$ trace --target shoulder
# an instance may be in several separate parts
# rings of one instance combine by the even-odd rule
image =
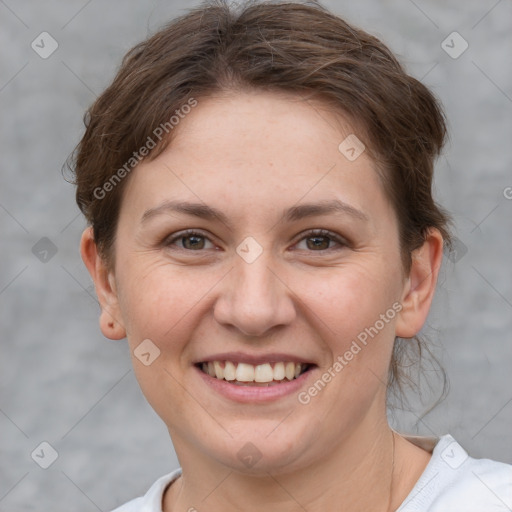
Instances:
[[[433,450],[431,459],[424,472],[407,498],[397,512],[423,512],[427,510],[431,512],[495,512],[510,511],[512,506],[512,465],[486,459],[473,459],[451,435],[445,435],[439,439]]]
[[[130,501],[111,511],[112,512],[162,512],[162,499],[166,488],[181,475],[181,468],[178,469],[168,474],[161,477],[153,483],[144,496],[138,497]]]

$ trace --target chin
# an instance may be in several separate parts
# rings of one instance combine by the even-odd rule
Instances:
[[[253,476],[290,472],[305,466],[309,463],[307,458],[314,443],[315,436],[313,432],[308,435],[303,429],[295,428],[291,432],[289,426],[280,423],[282,419],[278,421],[264,421],[262,425],[255,425],[253,421],[247,423],[247,429],[238,428],[239,433],[232,438],[226,439],[227,435],[222,435],[222,439],[216,450],[212,450],[212,439],[204,440],[204,444],[210,443],[206,448],[212,458],[234,471]]]

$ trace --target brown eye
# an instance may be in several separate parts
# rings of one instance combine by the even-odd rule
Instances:
[[[305,240],[306,242],[306,250],[317,252],[322,252],[331,249],[336,249],[336,247],[332,247],[332,244],[337,244],[339,249],[349,245],[346,240],[332,232],[325,230],[315,230],[305,234],[307,235],[299,241],[299,244]]]
[[[205,245],[209,239],[201,233],[192,230],[188,231],[182,232],[172,236],[165,241],[165,247],[177,246],[178,249],[194,251],[196,250],[198,251],[207,248]]]
[[[203,249],[205,244],[204,241],[204,237],[196,235],[186,235],[188,236],[181,237],[180,241],[183,243],[184,248],[189,249]]]
[[[328,237],[324,236],[315,236],[313,237],[309,237],[307,240],[308,248],[311,249],[327,249],[329,248],[329,244],[331,240]]]

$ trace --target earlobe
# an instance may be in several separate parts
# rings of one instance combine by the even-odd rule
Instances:
[[[110,339],[117,340],[126,337],[126,331],[123,323],[118,300],[114,277],[112,273],[108,269],[105,261],[99,254],[93,235],[93,231],[91,227],[87,227],[83,232],[80,245],[80,250],[82,258],[93,280],[101,309],[100,319],[99,320],[100,328],[104,336]]]
[[[395,335],[402,338],[411,338],[419,332],[425,323],[434,296],[439,270],[442,262],[443,246],[443,237],[437,229],[431,227],[423,245],[412,253],[412,262],[410,271],[405,283],[401,301],[402,309],[398,316],[395,328]]]
[[[104,336],[110,339],[114,340],[118,340],[122,339],[126,337],[126,331],[122,324],[117,321],[112,313],[107,308],[103,309],[100,315],[100,321],[99,319],[100,328]]]

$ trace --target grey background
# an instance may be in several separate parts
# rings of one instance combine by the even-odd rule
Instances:
[[[82,115],[89,104],[108,85],[126,51],[171,18],[199,2],[91,1],[28,1],[0,0],[1,76],[0,80],[1,142],[0,224],[1,228],[0,281],[1,353],[0,380],[0,511],[80,511],[108,510],[146,491],[154,480],[178,466],[165,426],[143,399],[131,369],[126,343],[104,340],[98,328],[98,309],[89,277],[78,253],[79,239],[85,224],[74,202],[74,188],[63,179],[60,168],[83,132]],[[436,197],[453,213],[460,241],[458,257],[444,265],[438,291],[425,332],[434,342],[452,383],[448,398],[420,421],[421,408],[395,415],[394,425],[402,431],[427,435],[451,433],[471,454],[512,463],[512,346],[512,267],[511,263],[512,203],[503,193],[512,183],[512,73],[510,55],[512,44],[512,4],[510,0],[432,1],[327,1],[323,4],[382,39],[397,53],[409,72],[431,87],[445,105],[452,138],[437,166]],[[30,454],[44,440],[58,451],[58,458],[46,471],[37,465]],[[48,31],[60,46],[48,59],[42,59],[30,46],[42,31]],[[440,44],[453,31],[459,32],[470,46],[457,60],[450,57]],[[57,252],[44,263],[31,251],[43,236],[51,240]]]

